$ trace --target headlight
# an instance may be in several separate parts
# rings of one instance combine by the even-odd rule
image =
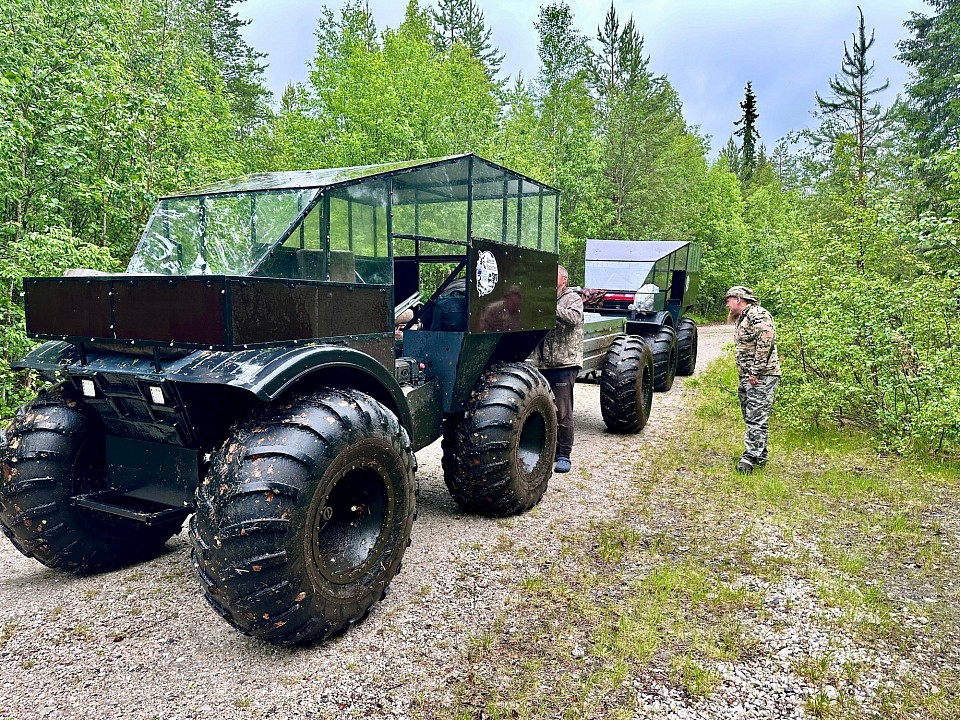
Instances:
[[[92,398],[96,396],[96,392],[95,385],[92,379],[84,378],[81,381],[81,385],[83,396]]]
[[[633,309],[643,312],[650,312],[654,310],[655,294],[656,293],[648,291],[644,288],[641,288],[634,294]]]

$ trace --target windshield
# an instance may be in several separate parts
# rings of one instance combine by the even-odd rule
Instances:
[[[167,275],[245,275],[250,273],[314,198],[318,189],[306,189],[248,192],[161,199],[151,216],[128,267],[128,272]]]
[[[585,286],[594,289],[617,290],[633,292],[647,281],[649,275],[654,266],[654,262],[627,262],[604,260],[587,260],[585,270]]]

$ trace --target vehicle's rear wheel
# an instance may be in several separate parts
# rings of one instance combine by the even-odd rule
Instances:
[[[237,424],[222,447],[212,456],[210,472],[197,491],[197,511],[191,523],[194,566],[208,601],[227,621],[248,635],[284,645],[300,644],[338,634],[365,617],[398,571],[410,539],[416,500],[415,462],[407,433],[392,412],[365,393],[328,389],[281,405],[262,408],[248,421]]]
[[[689,376],[694,373],[696,366],[698,346],[698,332],[696,324],[691,318],[684,317],[678,322],[677,335],[678,358],[676,374],[680,376]]]
[[[624,433],[637,433],[647,424],[652,407],[654,367],[652,354],[646,342],[640,337],[623,335],[617,338],[607,351],[603,367],[600,388],[601,413],[606,426],[611,432]]]
[[[454,499],[465,511],[490,516],[504,516],[523,512],[535,506],[542,498],[553,470],[557,435],[557,417],[553,395],[545,378],[534,368],[523,363],[504,363],[494,367],[479,380],[463,414],[445,418],[443,430],[443,461],[444,479]]]
[[[97,414],[65,387],[43,393],[18,411],[7,432],[5,445],[0,450],[2,481],[0,488],[0,527],[19,551],[51,568],[71,571],[79,574],[105,571],[157,556],[166,541],[180,530],[182,522],[176,521],[151,526],[76,506],[70,502],[74,496],[108,489],[104,428]]]
[[[678,354],[676,333],[671,327],[663,326],[654,336],[646,338],[652,352],[654,365],[654,391],[669,391],[672,387],[677,371]]]

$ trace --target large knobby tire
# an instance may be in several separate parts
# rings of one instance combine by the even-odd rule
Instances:
[[[654,365],[654,390],[658,392],[668,391],[672,388],[677,371],[678,352],[676,332],[670,327],[664,325],[654,336],[645,338],[652,352]]]
[[[557,434],[556,408],[550,386],[538,370],[524,363],[504,363],[494,367],[479,380],[463,414],[444,419],[442,444],[444,479],[451,494],[461,508],[469,512],[489,516],[505,516],[530,510],[542,499],[553,471]]]
[[[197,511],[191,523],[194,566],[208,601],[228,622],[246,634],[282,645],[300,644],[338,634],[367,616],[372,606],[384,596],[409,544],[416,503],[415,461],[407,432],[390,410],[363,392],[327,389],[285,403],[262,407],[249,420],[236,424],[224,445],[212,455],[210,471],[197,490]]]
[[[107,489],[104,428],[97,414],[68,390],[59,388],[43,393],[18,411],[7,432],[6,443],[0,451],[3,481],[0,487],[0,527],[19,551],[49,567],[83,574],[109,570],[157,556],[166,541],[180,530],[182,522],[174,521],[152,526],[72,505],[73,496]]]
[[[698,332],[696,324],[691,318],[684,317],[678,322],[677,335],[678,358],[676,374],[680,376],[692,376],[696,368],[698,345]]]
[[[641,337],[624,335],[617,338],[609,348],[605,357],[600,384],[600,397],[602,417],[608,429],[617,433],[637,433],[647,424],[652,407],[654,367],[652,354],[646,342]]]

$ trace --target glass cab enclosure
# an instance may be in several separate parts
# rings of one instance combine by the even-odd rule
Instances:
[[[699,284],[701,252],[698,244],[687,241],[628,241],[588,239],[586,245],[585,268],[585,285],[589,288],[603,291],[600,307],[594,309],[607,314],[647,313],[669,311],[675,320],[696,303]]]
[[[30,299],[28,330],[33,337],[87,344],[121,344],[131,352],[159,347],[167,354],[177,348],[221,350],[293,345],[331,339],[364,350],[392,369],[399,311],[412,309],[414,316],[404,328],[481,334],[552,328],[558,242],[558,191],[471,154],[445,158],[349,168],[254,174],[162,198],[154,209],[124,275],[26,279],[24,288]]]

